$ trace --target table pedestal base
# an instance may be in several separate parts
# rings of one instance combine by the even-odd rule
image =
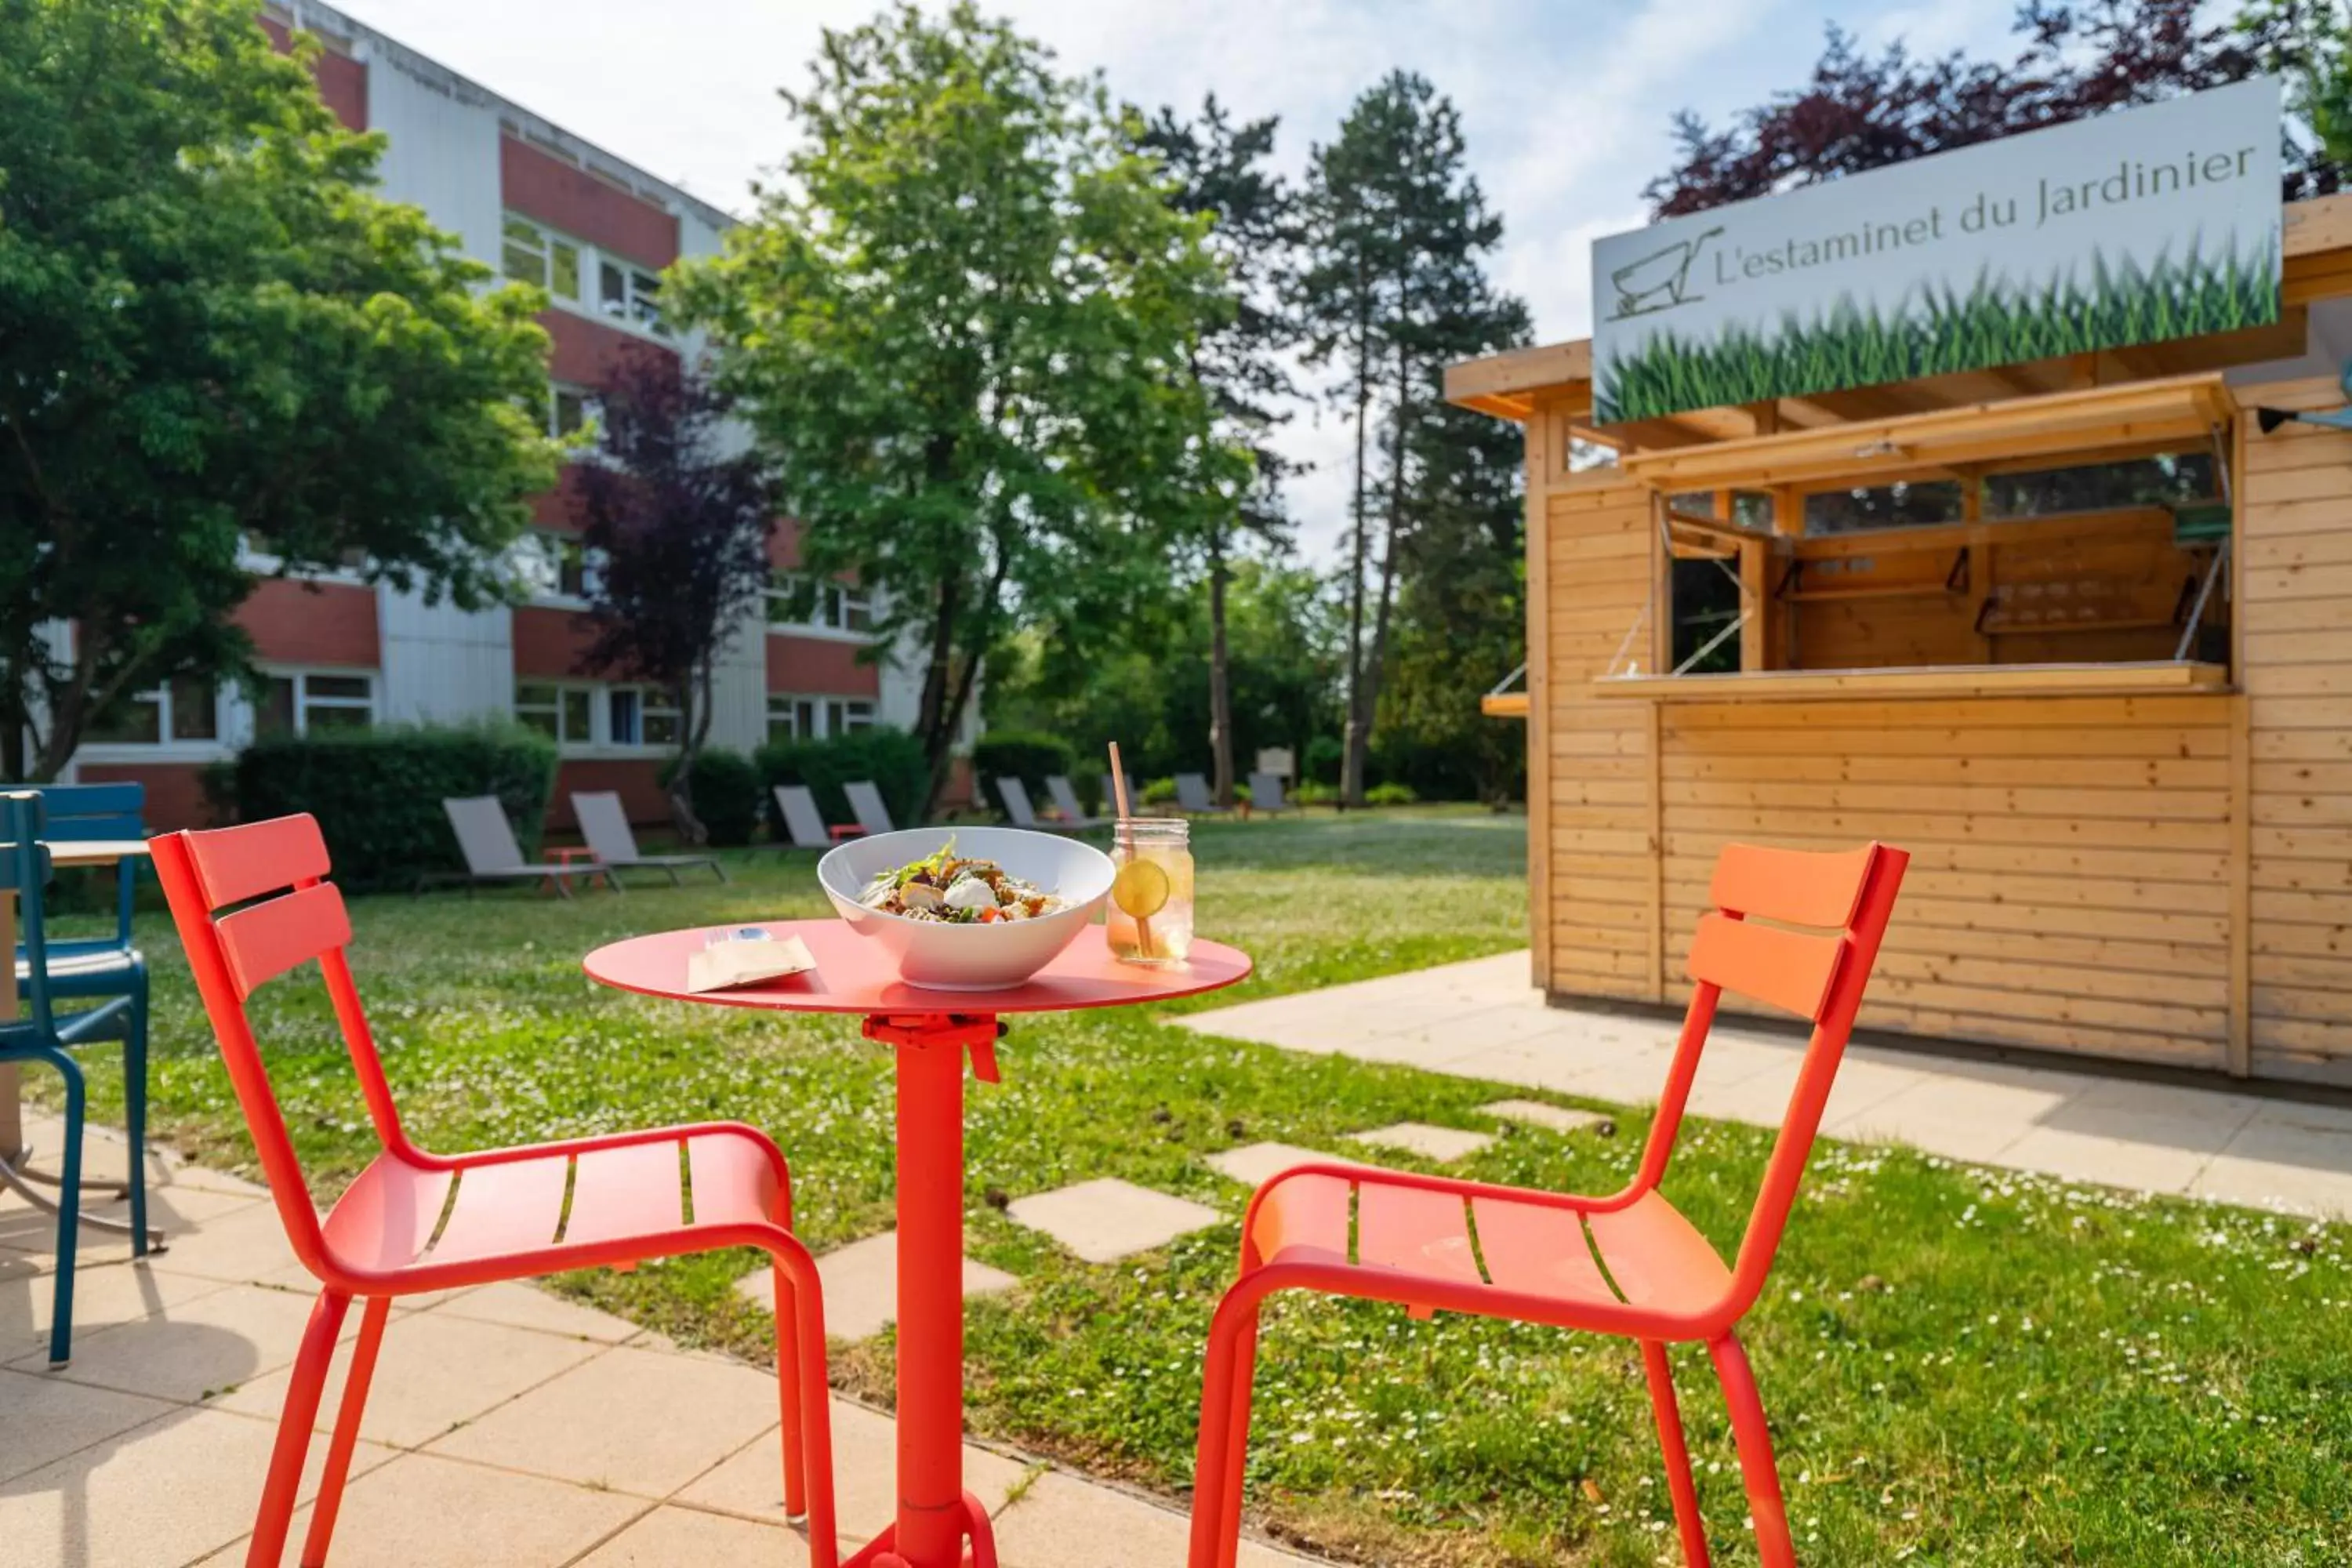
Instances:
[[[890,1015],[867,1018],[866,1035],[896,1049],[898,1215],[897,1520],[890,1529],[850,1560],[849,1568],[996,1568],[996,1555],[985,1510],[962,1486],[963,1377],[963,1085],[966,1051],[983,1081],[996,1080],[993,1046],[1001,1030],[993,1016]]]

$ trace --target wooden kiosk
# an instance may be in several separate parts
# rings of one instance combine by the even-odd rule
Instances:
[[[1862,1023],[1881,1030],[2277,1078],[2352,1084],[2352,432],[2256,414],[2341,410],[2352,343],[2352,195],[2294,204],[2284,211],[2283,306],[2275,326],[1596,427],[1590,342],[1564,342],[1454,366],[1448,398],[1527,428],[1528,658],[1524,690],[1488,699],[1488,712],[1525,715],[1530,755],[1531,929],[1536,979],[1554,995],[1674,1003],[1686,995],[1682,962],[1713,858],[1729,838],[1832,848],[1877,836],[1915,857]]]

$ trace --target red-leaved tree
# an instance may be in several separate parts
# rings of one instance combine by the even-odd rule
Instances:
[[[1643,190],[1657,217],[1670,217],[2240,80],[2266,70],[2292,70],[2309,57],[2332,0],[2265,0],[2233,20],[2208,20],[2197,0],[2096,0],[2076,6],[2030,0],[2018,12],[2014,29],[2024,44],[2012,60],[1972,60],[1957,52],[1937,58],[1914,58],[1899,42],[1873,56],[1834,25],[1809,83],[1745,111],[1719,131],[1686,110],[1675,121],[1680,160]],[[2334,192],[2340,172],[2299,128],[2283,127],[2286,199]]]
[[[768,542],[776,513],[773,486],[761,463],[729,428],[729,406],[711,384],[665,351],[644,349],[621,354],[601,388],[601,428],[597,449],[577,474],[583,509],[583,542],[592,564],[586,583],[593,639],[581,658],[583,668],[651,685],[668,695],[679,716],[679,749],[667,785],[673,818],[682,840],[699,845],[708,836],[691,800],[694,763],[710,731],[715,668],[770,583]]]

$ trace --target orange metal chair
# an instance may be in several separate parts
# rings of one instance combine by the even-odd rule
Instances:
[[[815,1568],[836,1566],[827,1388],[819,1279],[809,1254],[791,1230],[789,1173],[778,1148],[757,1129],[727,1122],[681,1126],[446,1157],[420,1150],[405,1137],[346,961],[351,931],[316,822],[300,816],[213,831],[174,833],[152,840],[152,857],[273,1196],[296,1254],[323,1285],[295,1363],[247,1559],[248,1568],[278,1568],[332,1350],[352,1300],[362,1299],[364,1311],[300,1560],[305,1568],[324,1564],[392,1299],[399,1296],[736,1247],[759,1247],[772,1256],[775,1276],[783,1478],[788,1512],[806,1513]],[[310,960],[317,959],[383,1151],[347,1188],[322,1222],[317,1215],[245,1010],[247,999],[262,984]]]
[[[1734,1328],[1759,1296],[1783,1231],[1908,858],[1903,851],[1875,843],[1844,854],[1813,854],[1732,845],[1721,856],[1687,964],[1696,986],[1637,1175],[1612,1197],[1580,1197],[1334,1163],[1302,1165],[1273,1177],[1255,1193],[1244,1221],[1241,1278],[1216,1310],[1208,1344],[1192,1521],[1190,1568],[1234,1568],[1260,1304],[1276,1290],[1304,1289],[1400,1303],[1419,1318],[1439,1309],[1622,1335],[1640,1342],[1684,1555],[1694,1568],[1709,1558],[1665,1349],[1668,1342],[1706,1342],[1725,1392],[1763,1564],[1790,1568],[1795,1560],[1763,1408]],[[1785,1118],[1734,1263],[1727,1268],[1708,1242],[1659,1193],[1719,996],[1725,988],[1790,1011],[1814,1023]]]

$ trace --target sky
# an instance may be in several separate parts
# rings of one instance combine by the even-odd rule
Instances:
[[[1641,188],[1671,161],[1671,117],[1687,108],[1716,122],[1805,78],[1832,20],[1874,47],[1901,38],[1916,53],[2007,51],[2015,0],[982,0],[1054,51],[1066,70],[1102,72],[1115,95],[1146,108],[1194,108],[1211,89],[1240,117],[1280,116],[1277,163],[1295,176],[1360,93],[1395,67],[1419,70],[1461,109],[1472,170],[1507,226],[1493,275],[1531,306],[1539,342],[1580,337],[1590,330],[1590,243],[1644,222]],[[748,215],[750,182],[782,161],[794,132],[775,89],[803,85],[823,28],[853,26],[874,14],[874,0],[677,0],[655,9],[637,0],[333,0],[338,8],[719,207]],[[1309,403],[1289,422],[1280,445],[1312,469],[1289,487],[1300,542],[1311,559],[1329,560],[1344,528],[1349,447],[1337,412]]]

